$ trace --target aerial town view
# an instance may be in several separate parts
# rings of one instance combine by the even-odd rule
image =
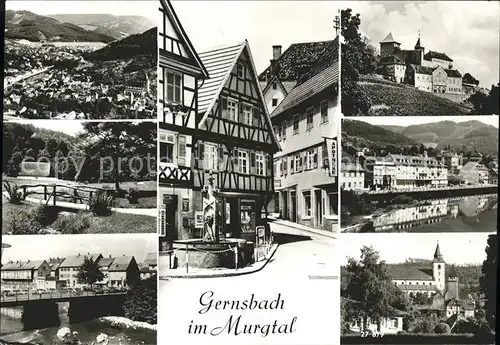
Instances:
[[[3,129],[4,140],[2,162],[2,233],[10,235],[126,233],[156,233],[157,204],[156,161],[156,123],[147,121],[128,122],[99,122],[31,120],[23,123],[11,122],[5,123]]]
[[[498,20],[499,8],[494,2],[469,3],[465,2],[386,2],[352,1],[342,12],[342,111],[345,116],[382,115],[401,115],[422,116],[426,115],[499,114],[499,58],[498,33],[500,29]],[[442,20],[443,15],[447,15],[448,23]]]
[[[364,117],[359,120],[342,119],[342,152],[340,180],[342,232],[393,232],[472,231],[489,232],[496,228],[498,195],[498,116],[441,117],[414,117],[410,120],[406,118]]]
[[[343,250],[341,284],[341,344],[372,344],[376,343],[397,344],[493,344],[496,324],[496,264],[498,256],[497,234],[372,234],[361,236],[354,234],[345,235],[342,246]],[[393,250],[394,243],[398,244],[399,250]],[[372,341],[374,337],[380,339],[376,342]]]
[[[58,6],[51,6],[46,3],[28,3],[24,1],[9,1],[6,5],[4,63],[4,106],[3,115],[5,120],[18,119],[125,119],[156,118],[156,73],[157,57],[156,22],[147,14],[152,12],[148,2],[130,1],[126,7],[131,12],[126,15],[111,13],[103,14],[89,13],[90,9],[99,10],[99,4],[90,2],[87,7],[81,5],[71,8],[70,2],[56,2]],[[133,3],[144,16],[135,15]],[[57,9],[66,13],[51,13]],[[78,14],[77,9],[84,11]]]
[[[156,344],[157,284],[157,269],[156,236],[118,235],[104,235],[99,237],[71,235],[67,236],[2,236],[1,299],[1,313],[0,342],[10,344],[93,344],[97,345],[114,344],[131,345]]]

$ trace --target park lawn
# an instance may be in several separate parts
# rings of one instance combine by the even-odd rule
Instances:
[[[50,223],[43,227],[45,229],[51,229],[58,222],[62,221],[66,217],[74,216],[72,220],[74,223],[82,218],[86,218],[90,219],[89,226],[82,230],[80,234],[115,233],[156,233],[156,217],[141,215],[127,214],[114,212],[108,216],[98,217],[94,216],[88,211],[80,211],[64,209],[57,207],[48,206],[47,210],[50,212]],[[18,214],[26,213],[31,214],[37,205],[27,202],[20,204],[13,204],[9,203],[7,198],[3,196],[2,203],[2,234],[7,234],[10,228],[8,225],[11,220],[13,214]],[[71,230],[66,228],[68,232],[62,233],[72,233]]]
[[[154,217],[143,215],[138,215],[119,213],[115,212],[111,215],[106,217],[93,217],[92,225],[84,232],[88,234],[119,233],[156,233],[157,229],[157,219]]]

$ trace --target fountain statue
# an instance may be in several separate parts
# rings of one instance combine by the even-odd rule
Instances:
[[[207,179],[207,183],[203,191],[203,212],[204,222],[203,235],[203,239],[209,242],[218,243],[219,241],[218,216],[218,198],[219,192],[218,188],[214,187],[214,181],[215,179],[211,170]]]

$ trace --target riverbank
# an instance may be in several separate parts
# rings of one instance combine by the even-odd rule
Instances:
[[[132,329],[136,330],[137,329],[143,329],[151,331],[157,331],[157,325],[153,325],[145,322],[134,321],[125,317],[111,316],[107,316],[105,317],[100,317],[98,320],[104,323],[108,324],[113,327],[119,327]]]

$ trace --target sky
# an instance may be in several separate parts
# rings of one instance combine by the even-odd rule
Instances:
[[[99,0],[89,1],[14,1],[6,1],[6,10],[26,10],[40,15],[59,14],[102,14],[125,15],[139,15],[156,21],[158,4],[158,1],[121,1],[117,7],[117,1],[101,1]]]
[[[495,126],[493,127],[499,128],[499,119],[498,115],[491,115],[486,116],[415,116],[407,116],[399,117],[395,116],[387,117],[365,117],[355,118],[357,120],[369,123],[373,125],[393,125],[406,126],[445,121],[453,121],[457,123],[471,121],[479,121],[485,124]]]
[[[28,235],[14,235],[2,237],[2,242],[12,246],[5,249],[2,255],[2,264],[8,261],[24,260],[47,260],[51,257],[64,257],[70,255],[74,255],[91,253],[101,253],[103,257],[129,255],[133,255],[138,263],[142,263],[148,253],[157,252],[157,234],[103,234],[99,235],[42,235],[38,236]]]
[[[28,124],[32,125],[37,128],[41,128],[55,131],[62,132],[69,135],[75,136],[79,133],[83,131],[82,121],[74,120],[38,120],[34,121],[30,120],[20,120],[15,122],[24,124]]]
[[[342,234],[339,248],[342,248],[341,264],[346,265],[348,255],[359,260],[360,250],[363,246],[371,246],[378,251],[381,259],[389,263],[402,263],[408,258],[416,258],[432,260],[437,243],[439,242],[441,253],[446,263],[461,264],[471,263],[474,264],[482,264],[486,257],[485,249],[487,244],[488,233],[386,233],[382,234],[379,233],[375,234]]]
[[[488,88],[499,82],[499,57],[500,25],[499,17],[500,9],[500,2],[496,1],[371,1],[358,2],[350,1],[344,5],[353,10],[353,14],[360,13],[361,17],[360,31],[371,40],[378,50],[380,46],[379,42],[391,31],[395,40],[401,43],[401,49],[413,49],[420,33],[421,43],[427,53],[430,50],[446,53],[454,62],[454,66],[463,75],[468,72],[480,81],[480,86]]]
[[[270,63],[273,45],[282,45],[282,53],[293,43],[333,40],[336,36],[333,21],[341,5],[331,1],[185,1],[173,0],[172,4],[177,15],[198,54],[212,47],[230,44],[239,43],[246,39],[248,40],[257,71],[259,75]]]

